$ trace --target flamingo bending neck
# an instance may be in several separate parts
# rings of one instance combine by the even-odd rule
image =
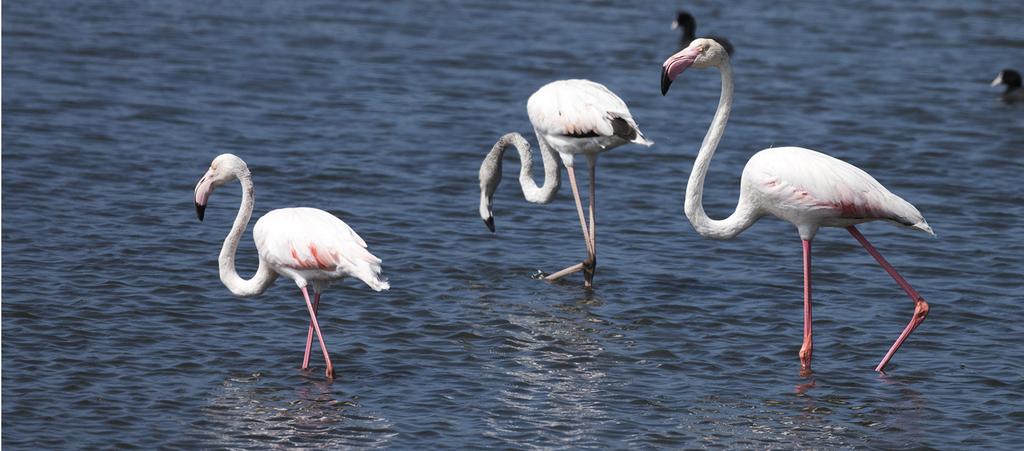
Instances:
[[[272,270],[266,262],[261,258],[255,275],[247,280],[242,278],[238,273],[235,266],[235,258],[239,242],[246,229],[254,207],[254,188],[250,173],[243,163],[242,168],[234,172],[235,176],[240,182],[242,189],[242,198],[240,207],[230,232],[225,239],[218,259],[220,280],[235,296],[246,297],[253,296],[263,293],[277,278],[278,274]]]
[[[509,133],[504,135],[496,142],[482,164],[479,175],[481,187],[480,214],[485,223],[493,233],[494,227],[492,208],[492,198],[501,180],[502,172],[502,157],[509,144],[514,145],[519,154],[521,166],[519,179],[522,191],[527,201],[534,203],[546,204],[552,200],[560,186],[560,173],[556,153],[538,132],[537,136],[544,168],[544,176],[543,185],[539,187],[533,177],[533,164],[531,148],[529,143],[520,133]]]
[[[735,211],[725,219],[716,220],[707,216],[702,203],[704,183],[711,161],[722,136],[731,111],[733,99],[733,85],[731,64],[727,60],[718,66],[721,73],[721,90],[720,101],[696,159],[687,184],[684,209],[687,217],[697,233],[706,238],[720,240],[731,239],[752,225],[761,216],[741,191]]]

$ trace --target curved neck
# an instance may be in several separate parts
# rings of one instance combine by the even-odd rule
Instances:
[[[539,132],[535,131],[541,153],[544,170],[544,176],[543,185],[538,188],[532,176],[532,157],[529,144],[524,138],[515,144],[521,158],[520,183],[526,200],[535,203],[549,203],[560,188],[560,169],[558,163],[558,156]]]
[[[224,241],[219,257],[219,272],[222,283],[235,295],[244,297],[256,295],[265,291],[277,277],[277,273],[271,270],[261,257],[256,274],[251,279],[245,280],[240,277],[235,267],[235,256],[240,239],[246,229],[254,207],[254,190],[252,181],[248,170],[243,170],[236,174],[242,186],[242,198],[241,205],[230,232]]]
[[[716,239],[728,239],[734,237],[753,224],[759,216],[744,195],[742,188],[736,210],[725,220],[715,220],[708,217],[702,205],[703,188],[705,179],[710,163],[722,136],[731,111],[733,96],[732,65],[726,60],[719,68],[721,72],[721,93],[719,105],[696,159],[687,185],[685,201],[685,213],[695,230],[705,238]]]
[[[502,169],[502,157],[509,144],[515,145],[520,157],[521,167],[519,179],[523,193],[527,201],[535,203],[549,203],[560,188],[560,174],[556,152],[551,148],[538,132],[537,136],[541,151],[544,170],[544,178],[543,185],[538,187],[533,177],[533,163],[530,145],[523,136],[518,133],[508,133],[500,138],[495,144],[482,163],[479,175],[481,188],[481,195],[480,214],[486,220],[492,216],[491,208],[493,194],[500,182]]]

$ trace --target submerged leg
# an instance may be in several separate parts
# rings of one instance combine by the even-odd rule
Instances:
[[[590,220],[589,225],[589,246],[590,252],[589,259],[584,262],[584,272],[585,286],[591,287],[596,267],[597,260],[596,253],[596,228],[595,213],[596,191],[596,169],[597,155],[588,155],[588,162],[590,179],[589,192],[589,216]]]
[[[924,299],[866,239],[853,225],[846,229],[876,260],[885,270],[901,287],[915,303],[915,308],[913,317],[878,365],[875,370],[881,372],[899,348],[907,338],[925,319],[929,311],[929,306]]]
[[[811,249],[811,241],[807,240],[802,240],[803,250],[804,292],[804,322],[803,343],[799,352],[801,364],[801,375],[806,376],[811,373],[812,350],[813,346],[812,341],[812,315],[811,302],[812,296]]]
[[[334,370],[323,338],[316,317],[314,307],[310,301],[306,287],[301,287],[301,291],[304,297],[311,319],[315,331],[323,353],[326,365],[326,375],[328,379],[332,379],[334,376]]]
[[[311,319],[308,329],[303,361],[301,369],[307,369],[310,357],[312,340],[314,332],[313,323]],[[314,289],[315,294],[312,306],[314,314],[318,314],[318,309],[321,293],[318,289]]]

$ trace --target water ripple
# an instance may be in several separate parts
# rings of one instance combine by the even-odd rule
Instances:
[[[1017,181],[1023,168],[1020,105],[1002,103],[986,83],[1024,47],[1015,4],[940,1],[912,7],[887,3],[773,6],[747,1],[722,6],[695,2],[702,30],[728,36],[736,46],[737,95],[732,120],[708,176],[705,207],[718,218],[734,207],[742,165],[757,149],[791,144],[820,149],[861,166],[924,212],[940,237],[934,240],[880,223],[861,228],[930,302],[933,311],[882,376],[871,370],[912,315],[912,303],[847,233],[824,229],[815,244],[815,375],[801,378],[797,362],[802,323],[800,245],[792,226],[767,218],[731,242],[702,241],[682,217],[684,182],[716,104],[719,80],[713,73],[694,71],[666,99],[657,91],[657,66],[678,44],[666,27],[676,7],[530,1],[498,6],[490,2],[258,2],[254,3],[116,2],[6,2],[3,13],[3,445],[15,448],[413,448],[428,444],[466,448],[1011,448],[1024,418],[1024,363],[1016,314],[1021,301],[1024,210]],[[250,164],[257,188],[256,216],[281,206],[314,205],[345,218],[384,260],[393,290],[377,294],[346,281],[325,293],[320,318],[339,378],[327,384],[317,353],[307,371],[299,369],[308,322],[300,294],[286,279],[255,299],[234,299],[217,280],[217,251],[241,200],[237,185],[218,190],[203,223],[195,221],[190,191],[213,155],[238,153]],[[598,288],[584,291],[578,278],[550,285],[530,277],[577,262],[584,255],[567,187],[546,207],[523,203],[510,163],[495,202],[499,233],[491,236],[477,217],[477,170],[483,154],[505,131],[529,132],[525,99],[547,80],[592,77],[623,97],[656,147],[623,147],[601,158],[600,172]],[[242,274],[255,272],[256,250],[246,237],[237,257]]]

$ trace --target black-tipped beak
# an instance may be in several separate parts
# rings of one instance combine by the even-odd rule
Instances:
[[[200,221],[203,221],[206,206],[204,205],[200,205],[199,203],[195,203],[196,212],[197,216]]]
[[[484,220],[485,224],[492,233],[496,230],[493,216],[490,217]]]
[[[663,95],[666,95],[672,82],[672,81],[669,77],[667,72],[667,68],[663,67],[661,75],[661,91]]]

